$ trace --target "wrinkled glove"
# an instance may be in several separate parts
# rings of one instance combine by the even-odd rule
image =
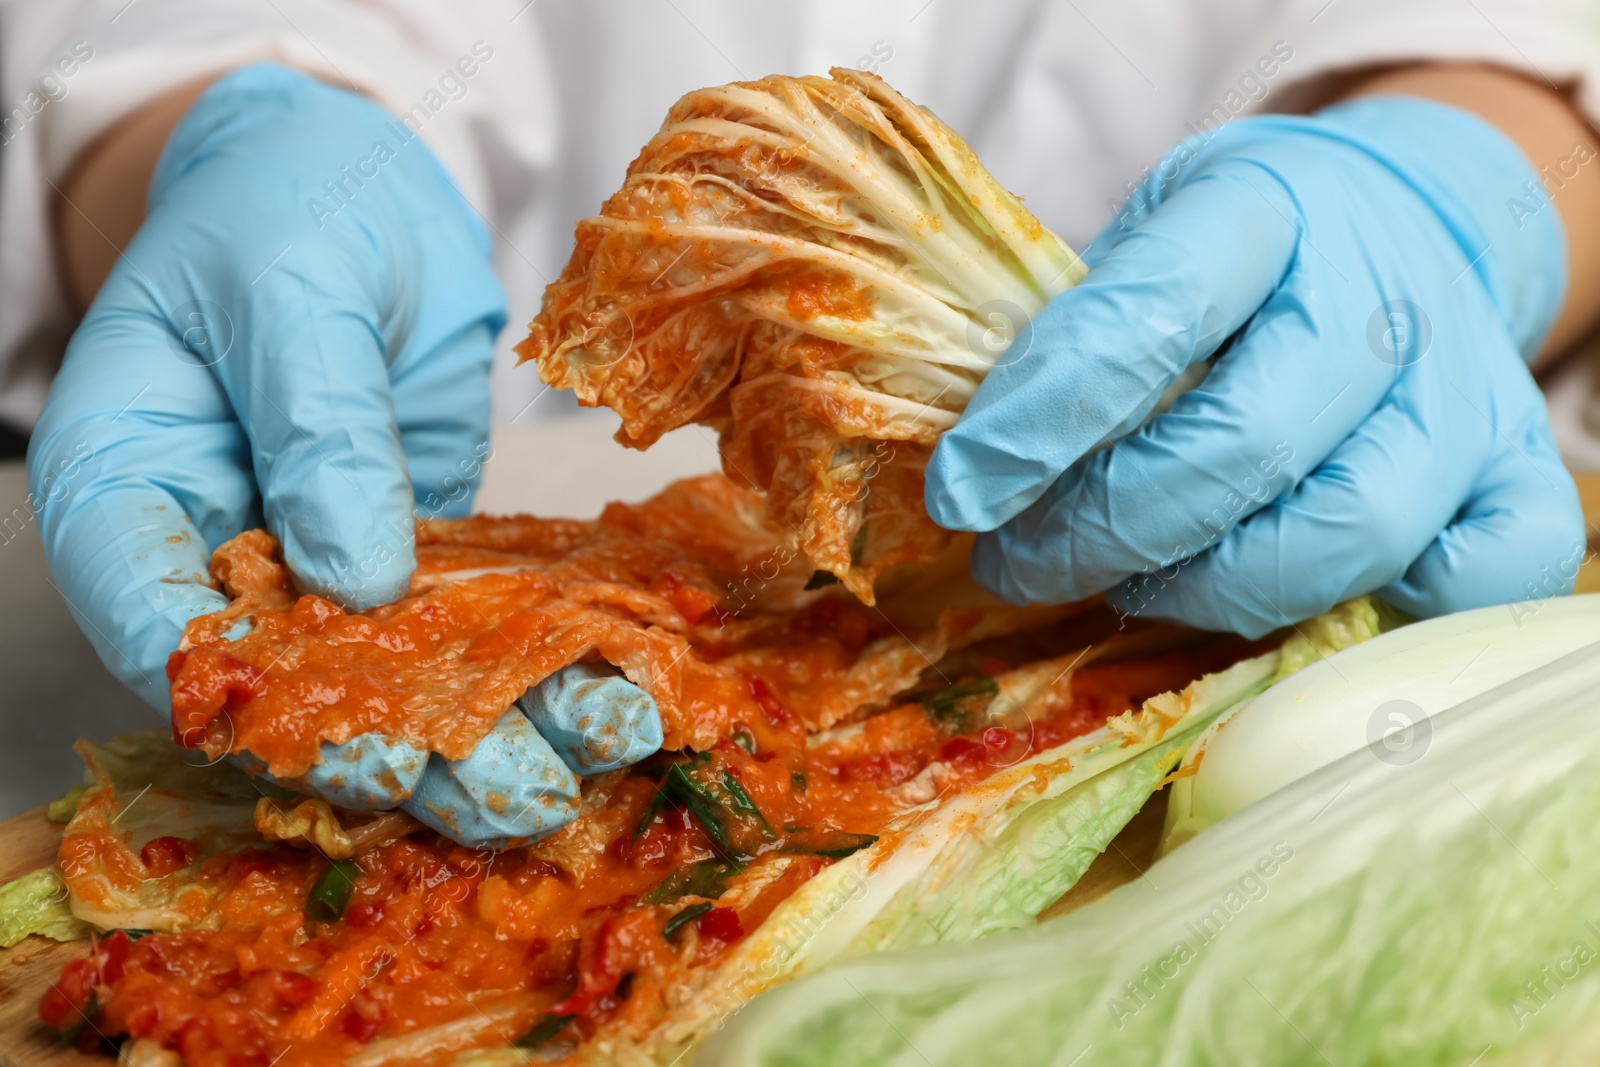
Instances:
[[[339,745],[324,742],[321,761],[299,780],[273,780],[351,810],[366,811],[398,807],[462,844],[502,848],[516,841],[539,838],[575,819],[579,805],[579,778],[625,767],[655,752],[663,742],[659,714],[652,698],[608,667],[577,662],[526,692],[466,758],[454,762],[378,735],[363,735]],[[239,762],[249,771],[271,779],[256,758],[245,752]]]
[[[1541,395],[1523,362],[1537,351],[1563,303],[1566,259],[1562,228],[1527,159],[1504,135],[1468,112],[1396,95],[1344,103],[1309,117],[1250,117],[1184,143],[1161,164],[1087,253],[1088,278],[1050,303],[1020,335],[933,453],[925,489],[929,514],[947,528],[980,531],[973,558],[974,577],[1010,602],[1072,601],[1102,590],[1121,612],[1257,636],[1369,591],[1418,617],[1569,592],[1586,543],[1575,487],[1558,457]],[[1180,375],[1213,356],[1208,376],[1164,412],[1145,421]]]
[[[488,377],[493,339],[506,321],[504,296],[488,264],[488,236],[432,153],[401,124],[364,98],[272,64],[229,73],[210,86],[177,125],[152,174],[145,223],[111,272],[72,339],[31,446],[28,466],[48,561],[68,606],[108,667],[153,706],[169,709],[164,664],[189,620],[223,607],[225,598],[207,585],[209,549],[249,527],[267,526],[301,587],[357,611],[404,594],[414,568],[413,518],[464,514],[487,452]],[[651,698],[619,678],[576,667],[533,690],[469,757],[454,764],[373,735],[323,747],[323,761],[296,786],[353,809],[405,807],[425,822],[462,842],[493,844],[546,833],[576,816],[577,775],[627,764],[660,746],[660,723]]]

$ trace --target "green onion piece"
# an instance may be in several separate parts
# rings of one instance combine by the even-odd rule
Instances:
[[[573,1013],[560,1015],[547,1013],[524,1035],[514,1042],[514,1047],[526,1049],[536,1048],[552,1038],[569,1022],[576,1017]]]
[[[791,773],[791,785],[799,792],[805,792],[807,788],[807,778],[803,771],[795,771]]]
[[[84,785],[75,785],[65,795],[50,802],[46,812],[47,817],[51,822],[65,823],[71,820],[76,813],[78,802],[86,790]]]
[[[829,571],[816,570],[808,580],[804,587],[805,590],[816,590],[838,583],[838,576]]]
[[[656,793],[645,811],[632,836],[631,840],[635,842],[642,836],[662,810],[666,802],[666,793],[662,787],[658,787]]]
[[[138,940],[143,937],[153,933],[151,929],[128,928],[122,928],[121,930],[130,942]],[[107,934],[116,932],[117,931],[113,930]]]
[[[867,542],[868,524],[865,517],[867,513],[864,510],[862,520],[851,542],[850,555],[852,563],[861,562],[864,558]]]
[[[749,754],[754,754],[755,748],[755,741],[752,735],[747,731],[741,729],[733,735],[732,739],[734,743]]]
[[[664,926],[662,933],[664,938],[671,939],[677,934],[680,929],[701,915],[713,909],[714,905],[708,902],[703,902],[685,908],[673,915]]]
[[[741,870],[740,866],[713,859],[709,859],[696,864],[690,871],[681,895],[717,899],[725,890],[725,882],[730,875]]]
[[[727,877],[743,868],[719,859],[708,859],[691,866],[677,868],[643,898],[643,902],[650,905],[662,904],[686,896],[693,896],[715,900],[723,894]]]
[[[874,835],[858,834],[841,831],[822,831],[797,834],[786,841],[781,851],[788,853],[816,855],[837,860],[845,858],[875,843],[878,838]]]
[[[955,733],[965,733],[975,728],[981,716],[999,692],[998,683],[990,676],[977,676],[956,683],[944,689],[919,696],[918,701],[935,724]]]
[[[667,794],[682,804],[715,844],[731,859],[735,854],[726,832],[723,805],[702,785],[689,776],[682,763],[676,763],[669,767],[663,783]]]
[[[702,753],[694,759],[676,762],[667,769],[661,788],[670,801],[681,805],[710,840],[722,859],[738,869],[744,860],[759,853],[764,845],[775,840],[775,836],[761,811],[739,781],[725,768],[719,772],[709,753]]]
[[[311,890],[307,900],[306,913],[310,920],[322,922],[335,922],[341,917],[353,890],[355,878],[361,874],[360,866],[353,860],[335,861],[323,872]]]
[[[654,887],[643,897],[643,902],[648,905],[662,904],[675,899],[683,895],[683,888],[689,876],[690,868],[681,867],[675,869],[668,877]]]
[[[763,814],[738,779],[730,771],[724,771],[723,778],[724,786],[733,798],[735,808],[743,814],[752,816],[757,819],[765,835],[769,838],[773,836],[771,828]]]
[[[76,1021],[59,1032],[62,1042],[69,1044],[75,1044],[84,1027],[90,1024],[100,1011],[100,1006],[96,992],[91,990],[88,1000]]]

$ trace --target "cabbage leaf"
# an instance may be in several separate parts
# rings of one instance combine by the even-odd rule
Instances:
[[[1056,921],[983,941],[862,959],[775,991],[752,1004],[700,1052],[698,1065],[1017,1064],[1337,1064],[1478,1065],[1592,1063],[1600,1046],[1600,858],[1590,831],[1600,797],[1600,736],[1592,696],[1600,687],[1600,646],[1591,646],[1434,716],[1431,746],[1420,760],[1388,763],[1362,747],[1218,824],[1152,866],[1144,877]]]
[[[253,814],[256,803],[265,797],[276,803],[291,795],[269,783],[256,781],[228,763],[198,763],[196,754],[176,747],[168,730],[152,730],[117,737],[103,744],[79,740],[74,747],[86,763],[88,784],[74,796],[57,866],[36,871],[0,887],[0,938],[9,944],[33,932],[60,940],[84,935],[89,927],[173,930],[187,925],[207,909],[189,896],[210,891],[194,878],[195,866],[159,876],[150,876],[138,851],[154,837],[180,836],[196,845],[196,860],[258,841]]]
[[[802,886],[716,968],[674,992],[676,1006],[648,1036],[602,1032],[577,1051],[582,1063],[660,1064],[672,1062],[708,1036],[750,999],[779,984],[858,957],[937,943],[962,942],[1028,926],[1073,884],[1157,789],[1190,742],[1215,718],[1265,690],[1278,678],[1284,650],[1272,650],[1149,701],[1099,730],[1006,768],[959,795],[906,812],[882,832],[877,844],[829,867]],[[1386,617],[1363,597],[1299,627],[1300,641],[1289,647],[1300,664],[1376,636]],[[487,1052],[461,1061],[482,1067],[503,1062]]]
[[[607,405],[622,415],[621,443],[644,449],[669,430],[696,421],[718,428],[727,475],[767,492],[769,516],[791,528],[814,568],[832,573],[869,604],[877,575],[894,564],[932,559],[949,540],[922,508],[922,471],[937,435],[952,425],[997,360],[1023,358],[1010,347],[1031,317],[1086,273],[1082,260],[994,179],[959,135],[869,73],[835,68],[829,77],[773,77],[700,90],[684,96],[630,166],[623,187],[576,228],[574,253],[517,351],[553,386],[572,388],[583,405]]]
[[[54,867],[44,867],[0,886],[0,948],[11,948],[30,935],[37,935],[59,941],[77,940],[88,936],[88,927],[73,916],[69,903],[67,887]]]
[[[1190,747],[1173,787],[1160,852],[1169,852],[1202,831],[1289,783],[1352,751],[1370,746],[1384,758],[1400,763],[1424,753],[1432,732],[1428,717],[1600,638],[1600,596],[1560,598],[1530,612],[1525,605],[1495,606],[1440,617],[1409,625],[1326,663],[1306,663],[1291,685],[1282,685],[1215,721]],[[1313,638],[1329,617],[1299,627],[1303,632],[1284,647],[1287,667],[1298,642]],[[1372,609],[1397,614],[1373,600]]]

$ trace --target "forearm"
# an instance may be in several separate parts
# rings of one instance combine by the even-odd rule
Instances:
[[[1424,97],[1471,111],[1497,127],[1521,148],[1542,180],[1542,195],[1550,198],[1566,233],[1569,281],[1565,304],[1533,366],[1546,364],[1592,330],[1600,317],[1600,181],[1600,138],[1579,112],[1556,89],[1499,68],[1463,65],[1423,65],[1385,71],[1358,82],[1345,97],[1398,93]],[[1524,190],[1507,190],[1507,200],[1531,200]]]
[[[122,120],[82,152],[63,179],[54,209],[55,237],[63,278],[76,313],[83,313],[143,220],[147,191],[156,160],[177,122],[216,76],[208,76],[156,97]]]

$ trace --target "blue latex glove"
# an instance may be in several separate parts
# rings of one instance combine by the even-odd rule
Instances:
[[[573,820],[579,811],[579,778],[631,765],[658,750],[663,737],[654,699],[609,668],[580,663],[560,671],[523,695],[467,757],[455,762],[382,737],[367,734],[340,745],[323,744],[322,761],[301,778],[279,783],[321,797],[350,810],[382,810],[398,806],[426,824],[463,844],[501,848],[517,840],[539,838]],[[259,762],[245,753],[242,764],[266,778]]]
[[[1308,117],[1251,117],[1180,145],[1090,248],[1087,280],[1052,301],[1016,339],[1012,355],[985,380],[958,425],[940,439],[927,472],[926,502],[933,519],[952,529],[981,531],[972,559],[976,579],[1010,601],[1071,601],[1102,590],[1121,612],[1257,636],[1369,590],[1418,617],[1569,592],[1586,540],[1575,488],[1558,458],[1542,398],[1526,367],[1563,304],[1566,255],[1560,224],[1525,156],[1502,134],[1468,112],[1398,95],[1349,102]],[[1215,354],[1210,375],[1163,414],[1144,421],[1181,371]]]
[[[63,598],[109,668],[157,709],[170,708],[164,665],[187,622],[226,603],[207,583],[209,549],[243,530],[264,524],[281,542],[285,559],[302,587],[358,611],[402,595],[414,569],[413,516],[463,515],[487,454],[488,377],[493,339],[506,321],[504,296],[488,264],[488,236],[431,152],[400,123],[367,100],[279,66],[258,65],[223,76],[206,91],[178,123],[152,175],[145,222],[106,280],[72,340],[31,445],[28,466],[47,557]],[[576,774],[638,758],[660,744],[660,725],[650,698],[618,677],[586,686],[581,671],[546,681],[542,719],[511,711],[476,753],[455,765],[374,736],[328,746],[302,787],[354,808],[391,807],[407,799],[421,819],[464,842],[490,843],[547,832],[574,817]],[[580,720],[633,740],[602,759],[555,738]]]

